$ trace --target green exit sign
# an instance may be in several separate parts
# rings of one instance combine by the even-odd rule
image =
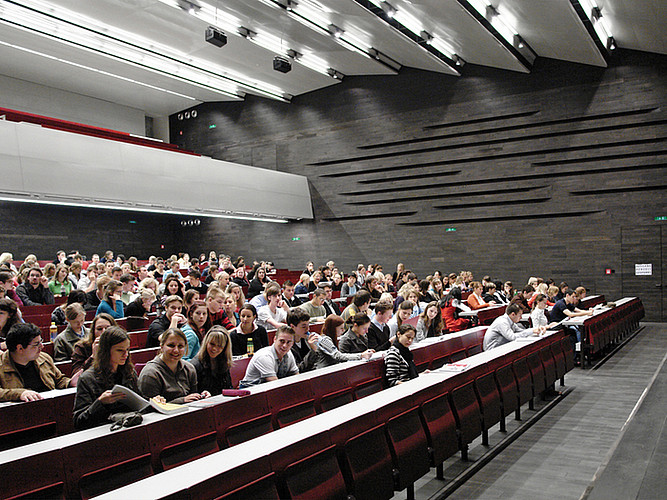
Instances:
[[[210,126],[209,124],[209,129],[213,129],[217,128],[217,125],[213,124],[211,124]]]
[[[655,222],[656,221],[667,221],[667,216],[658,216],[654,217]]]
[[[455,232],[456,230],[456,228],[447,228],[446,227],[445,232]]]
[[[298,241],[302,238],[298,237],[294,237],[293,236],[292,241]]]

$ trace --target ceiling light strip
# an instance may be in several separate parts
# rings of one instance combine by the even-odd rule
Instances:
[[[360,36],[343,29],[332,23],[329,14],[324,6],[312,0],[302,0],[298,2],[271,0],[257,0],[261,3],[286,12],[289,17],[320,34],[331,36],[340,45],[346,49],[378,62],[394,72],[398,72],[402,68],[400,64],[366,43]],[[375,54],[381,54],[380,58]]]
[[[570,3],[589,34],[599,52],[607,63],[611,50],[616,49],[616,43],[614,38],[604,19],[601,6],[599,7],[596,0],[570,0]]]
[[[438,63],[443,64],[460,76],[460,69],[464,62],[462,58],[453,51],[447,42],[443,41],[431,34],[427,32],[423,24],[415,17],[403,9],[399,9],[395,7],[388,2],[383,0],[353,0],[358,4],[367,10],[372,13],[406,37],[418,45],[436,59]]]
[[[118,59],[130,64],[156,71],[167,76],[223,94],[241,101],[244,94],[237,88],[240,86],[252,93],[287,102],[289,98],[282,89],[260,82],[250,82],[248,78],[220,66],[213,65],[201,60],[195,60],[176,49],[159,44],[153,40],[147,39],[68,10],[61,8],[40,0],[28,0],[22,5],[10,0],[2,0],[0,12],[5,19],[47,36]],[[67,39],[66,35],[74,39]]]
[[[79,203],[71,201],[55,201],[37,197],[29,198],[24,198],[4,195],[0,197],[0,201],[43,204],[48,205],[77,207],[82,208],[89,208],[138,212],[154,213],[164,215],[175,215],[218,218],[277,223],[289,223],[287,219],[278,217],[274,218],[269,216],[249,216],[229,214],[171,209],[167,207],[163,208],[150,208],[130,205],[126,206],[111,205],[102,203],[98,204],[87,203],[83,202]]]
[[[198,8],[189,9],[187,12],[191,15],[206,22],[224,30],[229,34],[233,34],[245,38],[251,42],[267,50],[286,57],[290,57],[290,52],[299,53],[298,51],[291,49],[283,39],[265,31],[258,31],[252,30],[242,25],[238,19],[230,14],[225,12],[218,8],[203,2],[197,2]],[[317,72],[328,76],[331,69],[339,74],[343,74],[325,64],[310,64],[308,59],[304,60],[297,58],[292,58],[293,60],[307,68]],[[162,3],[183,10],[177,1],[173,0],[158,0]]]
[[[488,3],[488,0],[457,0],[460,6],[466,11],[500,42],[503,47],[509,52],[530,72],[537,55],[525,40],[511,24],[501,10]]]

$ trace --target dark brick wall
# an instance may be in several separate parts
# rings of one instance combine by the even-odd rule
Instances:
[[[2,220],[2,230],[0,234],[0,249],[11,252],[16,260],[22,260],[28,253],[33,253],[41,260],[53,259],[57,251],[61,249],[68,251],[76,249],[88,257],[95,253],[101,254],[108,249],[114,250],[115,254],[124,253],[128,258],[131,254],[145,260],[151,254],[167,256],[178,251],[182,234],[191,231],[190,227],[182,228],[180,224],[182,217],[153,214],[125,212],[111,210],[89,209],[20,203],[0,202],[0,220]]]
[[[530,274],[562,280],[617,297],[621,292],[620,273],[605,277],[604,268],[621,269],[620,229],[627,226],[660,224],[652,217],[665,214],[665,99],[667,84],[665,56],[619,50],[605,69],[540,58],[529,75],[467,65],[461,78],[408,69],[393,77],[347,77],[343,83],[295,98],[290,105],[248,96],[244,103],[212,103],[200,105],[198,119],[185,122],[171,121],[172,141],[216,158],[306,175],[310,180],[316,220],[280,225],[211,221],[202,226],[200,245],[212,245],[253,258],[273,258],[280,267],[301,268],[307,258],[322,263],[331,257],[347,268],[360,262],[382,261],[387,269],[402,261],[422,275],[437,269],[447,272],[466,269],[523,284]]]

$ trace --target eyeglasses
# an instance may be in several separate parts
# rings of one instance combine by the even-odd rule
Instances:
[[[43,345],[43,341],[41,339],[36,343],[29,343],[28,346],[34,347],[38,347],[42,345]]]

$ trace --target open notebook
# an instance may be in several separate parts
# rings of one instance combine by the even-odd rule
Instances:
[[[149,407],[151,407],[157,411],[164,414],[173,414],[188,411],[188,406],[169,403],[161,403],[154,400],[154,398],[147,400],[130,389],[124,386],[116,384],[112,389],[112,393],[122,393],[126,396],[120,401],[125,405],[132,410],[137,411],[143,411]]]

